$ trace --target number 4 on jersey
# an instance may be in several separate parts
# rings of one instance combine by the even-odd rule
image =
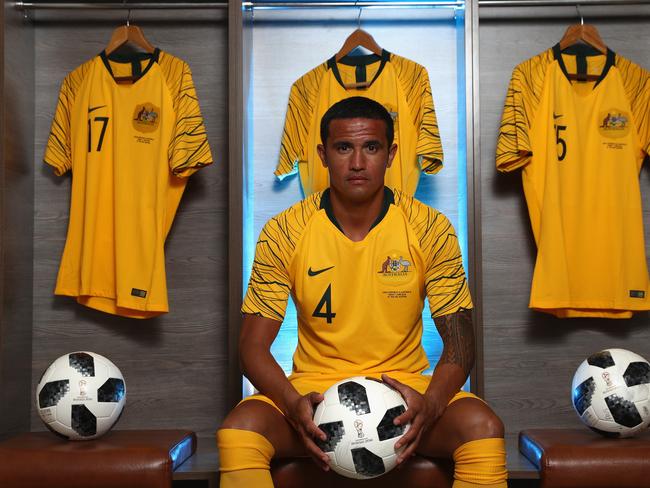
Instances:
[[[316,307],[312,315],[313,317],[320,318],[325,318],[328,324],[332,324],[332,320],[337,314],[332,312],[331,291],[331,284],[329,284],[327,288]],[[325,308],[325,312],[323,312],[323,308]]]

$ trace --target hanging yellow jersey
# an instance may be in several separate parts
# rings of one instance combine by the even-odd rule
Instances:
[[[85,306],[128,317],[148,318],[168,311],[164,255],[164,242],[185,187],[186,178],[199,168],[213,162],[189,67],[181,60],[157,49],[153,54],[140,53],[127,59],[101,54],[72,71],[63,82],[44,158],[45,162],[53,166],[57,175],[72,171],[71,205],[67,237],[55,289],[55,294],[72,296]]]
[[[650,150],[650,73],[626,59],[609,51],[605,55],[579,46],[563,53],[557,46],[515,67],[507,94],[497,149],[496,164],[499,171],[511,171],[522,167],[523,185],[534,236],[538,248],[529,307],[561,317],[592,317],[629,318],[633,311],[650,310],[650,305],[639,180],[643,160]]]
[[[328,190],[314,194],[268,221],[259,237],[249,285],[242,308],[243,312],[282,321],[290,292],[296,305],[298,321],[298,344],[294,354],[292,378],[311,375],[372,374],[392,371],[419,374],[429,366],[422,345],[422,310],[427,297],[433,318],[472,307],[458,242],[453,227],[444,215],[399,191],[385,188],[383,211],[366,237],[360,242],[353,242],[343,234],[332,212]]]
[[[325,112],[335,103],[343,99],[355,96],[363,96],[375,100],[383,105],[393,117],[398,151],[385,177],[386,185],[411,195],[415,194],[421,171],[432,175],[442,168],[443,154],[427,71],[424,67],[412,61],[383,50],[382,55],[346,56],[337,62],[334,57],[304,75],[293,84],[291,89],[282,139],[280,157],[275,173],[280,179],[299,171],[303,191],[306,196],[329,187],[329,177],[318,156],[316,147],[320,142],[320,121]],[[370,83],[366,88],[348,88],[352,83]]]

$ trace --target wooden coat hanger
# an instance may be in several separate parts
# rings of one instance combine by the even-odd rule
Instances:
[[[382,49],[368,32],[360,28],[358,28],[348,36],[340,50],[339,50],[335,56],[335,61],[339,61],[357,47],[363,47],[375,54],[380,56],[382,53]]]
[[[155,48],[145,37],[141,29],[135,25],[124,25],[115,29],[105,50],[107,56],[126,43],[130,42],[141,48],[146,52],[150,54],[154,52]]]
[[[142,31],[138,26],[130,24],[130,9],[128,13],[126,24],[118,27],[114,30],[105,51],[106,55],[110,55],[114,51],[128,42],[132,43],[139,47],[149,54],[153,53],[155,49],[153,45],[146,39]]]
[[[571,25],[567,29],[559,42],[560,50],[563,50],[571,46],[582,42],[592,47],[601,53],[606,55],[608,50],[606,44],[602,39],[596,27],[588,24],[584,24],[584,20],[580,12],[579,5],[575,5],[580,19],[580,23]],[[585,81],[595,81],[599,79],[601,75],[588,75],[568,74],[569,79]]]
[[[105,55],[108,56],[122,46],[128,43],[131,43],[144,50],[146,53],[151,54],[155,51],[155,47],[146,39],[142,31],[138,26],[130,24],[130,8],[127,15],[126,25],[119,26],[114,30],[107,46],[104,51]],[[118,83],[122,84],[135,82],[138,77],[132,75],[130,76],[114,76],[114,80]]]
[[[362,47],[368,50],[378,56],[382,55],[383,50],[369,33],[360,27],[361,8],[360,7],[357,22],[357,29],[352,32],[346,39],[342,47],[335,55],[335,61],[338,62],[355,48]],[[366,87],[369,85],[369,81],[357,83],[345,84],[345,88],[357,88]]]
[[[607,47],[606,45],[600,36],[595,26],[583,23],[571,25],[569,26],[560,41],[560,49],[562,50],[581,41],[591,46],[603,54],[607,54]]]

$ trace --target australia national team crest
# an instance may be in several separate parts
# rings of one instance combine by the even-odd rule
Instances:
[[[144,103],[136,106],[133,117],[133,125],[136,130],[146,133],[154,132],[158,127],[160,123],[160,109],[151,103]]]
[[[377,265],[377,272],[381,281],[386,284],[399,285],[405,284],[411,280],[414,275],[414,265],[409,254],[397,251],[391,251],[381,258]]]
[[[394,125],[394,135],[396,142],[399,134],[399,114],[396,106],[389,103],[384,103],[384,106],[389,113],[393,121]]]
[[[626,112],[616,109],[611,109],[600,113],[599,119],[599,126],[598,128],[601,135],[610,138],[620,138],[624,137],[629,133],[630,127],[630,117]]]

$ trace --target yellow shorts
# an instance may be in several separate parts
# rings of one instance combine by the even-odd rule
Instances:
[[[290,381],[299,394],[304,395],[311,392],[317,392],[322,393],[328,389],[331,385],[353,375],[346,375],[341,377],[341,375],[318,375],[320,376],[294,374],[289,377]],[[422,394],[427,390],[431,377],[432,376],[399,372],[394,373],[388,373],[389,376],[409,386]],[[281,411],[273,401],[265,395],[259,394],[254,394],[241,401],[258,400],[269,404],[281,412]],[[462,398],[472,398],[484,401],[472,393],[461,390],[455,394],[449,402],[448,405]],[[380,374],[368,374],[369,377],[380,378]]]

